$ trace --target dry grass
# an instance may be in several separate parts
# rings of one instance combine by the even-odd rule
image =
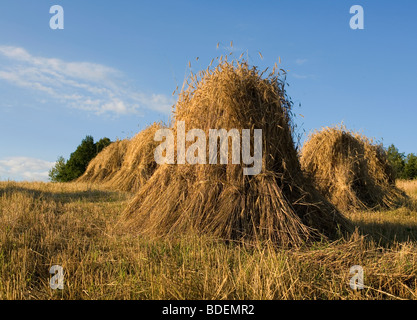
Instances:
[[[339,212],[315,190],[302,173],[292,137],[291,104],[284,91],[285,82],[275,72],[266,77],[254,67],[249,67],[246,62],[234,61],[230,62],[220,59],[218,66],[191,77],[188,84],[179,96],[174,115],[173,132],[176,137],[177,121],[185,121],[186,130],[197,128],[203,130],[208,140],[210,129],[245,129],[262,129],[262,156],[263,170],[259,175],[245,177],[242,164],[231,164],[231,151],[228,165],[199,164],[161,165],[146,184],[141,188],[125,212],[120,225],[121,232],[131,231],[136,234],[164,237],[201,233],[229,240],[268,240],[280,246],[296,246],[315,239],[325,237],[335,238],[349,229],[349,224]],[[195,141],[186,143],[187,148]]]
[[[396,183],[397,187],[398,187],[407,193],[408,196],[415,200],[417,200],[417,180],[397,180]]]
[[[303,146],[301,153],[301,166],[311,176],[320,192],[340,210],[344,212],[354,210],[362,210],[388,208],[393,208],[403,204],[407,200],[405,196],[395,185],[395,177],[383,147],[364,136],[358,133],[347,130],[344,126],[326,127],[319,131],[313,132]]]
[[[236,243],[226,243],[202,235],[186,236],[176,240],[153,240],[143,237],[115,234],[113,227],[130,197],[128,193],[110,192],[98,187],[90,188],[87,184],[23,183],[0,182],[0,299],[417,299],[417,246],[415,237],[417,226],[417,212],[410,209],[391,210],[371,215],[367,212],[352,213],[350,217],[361,232],[370,231],[375,238],[359,236],[356,232],[351,238],[334,242],[320,241],[303,248],[282,250],[260,243],[250,246],[243,246]],[[365,289],[360,292],[353,292],[348,285],[350,266],[359,264],[364,267]],[[65,273],[64,290],[52,290],[49,286],[49,268],[55,264],[62,265]],[[409,187],[412,193],[417,189]],[[403,182],[409,186],[416,184]]]

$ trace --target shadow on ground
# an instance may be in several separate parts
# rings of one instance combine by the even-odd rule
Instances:
[[[34,198],[42,200],[60,202],[60,203],[81,202],[87,202],[91,203],[98,202],[109,202],[122,201],[128,198],[130,194],[114,191],[93,190],[77,191],[73,192],[63,191],[58,191],[54,192],[48,191],[42,191],[37,189],[33,189],[25,187],[11,185],[0,188],[0,197],[4,196],[2,195],[10,196],[15,193],[22,193]]]
[[[388,247],[397,243],[401,243],[413,241],[413,242],[417,242],[417,224],[406,223],[392,222],[355,222],[355,224],[359,229],[359,233],[366,235],[380,245]]]

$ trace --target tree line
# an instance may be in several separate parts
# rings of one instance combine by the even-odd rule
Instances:
[[[414,153],[410,153],[406,155],[402,153],[392,144],[387,148],[387,153],[388,159],[396,173],[396,177],[400,179],[413,179],[417,178],[417,157]]]
[[[68,182],[73,180],[81,176],[85,171],[90,161],[100,152],[106,147],[112,143],[110,139],[105,137],[96,142],[94,142],[93,136],[87,135],[73,153],[71,153],[70,157],[67,162],[62,156],[58,157],[57,161],[55,165],[49,172],[49,177],[51,181],[56,182]]]

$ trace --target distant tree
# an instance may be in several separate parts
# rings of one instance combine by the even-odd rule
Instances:
[[[387,155],[388,159],[396,174],[397,179],[398,178],[406,178],[404,170],[405,170],[405,157],[404,153],[400,153],[398,149],[393,145],[395,144],[391,144],[388,148],[387,151]]]
[[[64,181],[65,179],[64,174],[65,176],[65,169],[66,163],[65,159],[61,156],[59,156],[54,167],[50,169],[49,173],[49,177],[51,181],[56,182]]]
[[[70,156],[66,164],[67,182],[75,179],[82,175],[85,171],[91,159],[93,159],[97,153],[97,149],[92,136],[86,136],[86,138],[82,140],[81,144],[77,148]]]
[[[413,179],[417,178],[417,157],[415,154],[411,153],[407,155],[404,171],[406,179]]]
[[[97,142],[96,143],[96,152],[97,154],[101,152],[104,148],[111,144],[111,140],[108,138],[106,137],[101,139]]]
[[[50,170],[49,175],[51,181],[58,182],[68,182],[73,180],[81,176],[85,171],[90,161],[101,151],[112,142],[107,138],[102,138],[95,144],[93,137],[88,135],[83,139],[81,143],[73,153],[71,153],[70,157],[67,162],[62,156],[58,158],[55,166]]]

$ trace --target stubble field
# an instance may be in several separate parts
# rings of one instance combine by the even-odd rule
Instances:
[[[0,182],[0,299],[417,299],[417,208],[414,203],[417,199],[417,181],[398,181],[398,186],[407,192],[413,202],[398,209],[376,212],[352,212],[345,215],[357,226],[357,231],[351,237],[332,242],[322,241],[297,249],[279,249],[264,243],[248,246],[223,241],[198,234],[172,240],[150,239],[124,233],[115,227],[132,194],[105,190],[97,186],[78,183],[63,184],[59,183]],[[353,291],[349,285],[350,276],[349,271],[352,265],[361,265],[364,271],[364,290]],[[61,265],[64,271],[64,290],[50,288],[50,275],[49,270],[52,265]]]

